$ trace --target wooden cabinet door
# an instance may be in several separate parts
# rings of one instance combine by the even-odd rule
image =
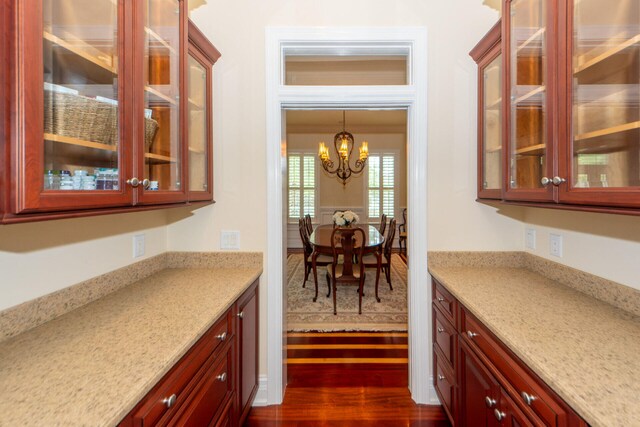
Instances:
[[[505,74],[503,95],[506,99],[504,113],[506,149],[504,159],[504,200],[550,201],[555,200],[558,188],[551,183],[554,176],[555,164],[555,98],[556,94],[555,63],[555,42],[556,0],[505,0],[503,7],[503,26],[502,33]]]
[[[616,2],[616,8],[607,0],[576,1],[566,0],[559,11],[563,48],[560,49],[559,74],[563,88],[560,100],[561,117],[559,131],[560,151],[559,174],[567,181],[560,185],[559,200],[565,203],[635,207],[640,207],[640,108],[638,58],[640,54],[640,46],[637,41],[640,33],[640,4],[636,1],[626,1]]]
[[[134,2],[68,0],[62,3],[52,0],[19,0],[11,3],[17,33],[14,57],[18,59],[11,84],[16,90],[11,92],[12,157],[16,160],[11,165],[10,212],[17,213],[71,210],[130,205],[133,198],[131,189],[123,184],[131,173],[132,138],[130,118],[133,114],[129,94],[132,65],[125,47],[131,45],[129,21],[123,17],[131,15]]]
[[[238,317],[239,321],[238,332],[239,379],[238,384],[239,420],[239,425],[242,425],[249,411],[258,386],[258,320],[258,287],[256,282],[241,298],[238,303]]]
[[[494,409],[494,417],[500,422],[500,426],[509,427],[533,427],[534,425],[517,406],[504,390],[502,390],[498,407]],[[537,425],[544,425],[540,420]]]
[[[460,385],[460,417],[462,426],[497,426],[498,422],[493,411],[497,408],[500,401],[500,388],[497,382],[471,350],[465,343],[460,340],[460,373],[459,377]]]

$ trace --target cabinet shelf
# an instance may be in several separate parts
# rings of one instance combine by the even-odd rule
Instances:
[[[492,102],[487,104],[485,107],[486,110],[499,110],[501,106],[502,101],[502,97],[499,97],[499,98]]]
[[[46,141],[50,141],[89,148],[113,152],[117,151],[117,145],[106,144],[83,140],[71,137],[64,136],[55,134],[44,133],[44,138]]]
[[[523,155],[532,156],[540,156],[545,154],[546,149],[546,145],[544,144],[539,144],[535,145],[518,149],[515,150],[515,154],[518,155],[525,156]]]
[[[581,134],[575,136],[573,141],[579,141],[596,138],[613,134],[625,132],[636,129],[640,129],[640,121],[635,121],[633,122],[627,123],[599,130]]]
[[[525,49],[535,41],[539,38],[541,43],[542,41],[542,36],[544,35],[545,31],[545,27],[541,27],[536,31],[528,38],[521,44],[516,48],[516,51],[519,52]],[[538,47],[534,47],[538,49],[540,48]]]
[[[546,88],[544,85],[538,86],[530,86],[517,86],[516,92],[516,97],[512,103],[517,105],[517,104],[536,105],[542,105],[543,94]],[[518,94],[522,92],[526,92],[522,95],[518,96]]]
[[[144,89],[146,92],[152,95],[156,98],[158,98],[153,101],[160,102],[166,102],[173,105],[177,105],[178,103],[177,99],[172,99],[170,96],[163,93],[159,90],[152,86],[147,85]]]
[[[485,151],[487,153],[498,153],[502,151],[502,145],[495,147],[485,148],[484,152]]]
[[[145,153],[144,157],[147,161],[148,164],[161,164],[176,163],[177,161],[178,160],[174,157],[167,156],[153,153]]]
[[[85,41],[79,39],[75,39],[71,42],[63,39],[47,31],[43,31],[43,38],[48,41],[86,60],[115,75],[117,71],[116,67],[114,67],[112,59],[103,59],[106,55]]]
[[[622,53],[629,48],[636,47],[640,42],[640,34],[639,34],[605,51],[599,55],[589,60],[574,68],[574,74],[576,75],[591,68],[596,65],[614,56]],[[584,58],[589,56],[589,53],[585,53],[578,58]],[[597,47],[590,52],[600,48]]]
[[[199,154],[206,154],[206,152],[205,150],[201,148],[197,148],[189,147],[188,150],[190,153]]]
[[[149,27],[145,27],[145,33],[152,39],[158,43],[164,48],[168,50],[171,55],[175,55],[176,54],[176,50],[165,40],[157,33]]]

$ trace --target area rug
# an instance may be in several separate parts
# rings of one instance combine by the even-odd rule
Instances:
[[[379,287],[380,303],[375,301],[375,270],[367,269],[362,304],[362,314],[358,314],[358,293],[355,286],[338,285],[337,296],[337,315],[333,315],[333,297],[327,298],[326,267],[318,267],[318,275],[319,293],[317,301],[312,302],[315,291],[312,272],[304,289],[302,285],[304,274],[303,254],[291,254],[287,260],[287,331],[407,331],[407,267],[397,254],[392,254],[391,275],[393,291],[390,290],[383,273],[381,272]]]

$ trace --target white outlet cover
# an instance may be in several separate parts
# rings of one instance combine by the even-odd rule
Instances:
[[[133,238],[133,256],[134,258],[138,258],[144,256],[145,252],[145,235],[143,234],[138,234],[140,235],[135,235]]]
[[[220,245],[221,249],[226,250],[240,250],[240,232],[235,230],[231,230],[229,231],[221,231],[221,238]]]
[[[536,249],[536,230],[532,228],[527,228],[525,234],[525,243],[527,248],[534,250]]]
[[[557,257],[563,257],[563,239],[562,235],[551,233],[549,237],[550,254]]]

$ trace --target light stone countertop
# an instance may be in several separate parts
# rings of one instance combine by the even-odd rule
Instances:
[[[430,267],[430,273],[442,284],[579,414],[592,426],[640,426],[640,318],[523,268],[487,267]]]
[[[107,426],[117,424],[232,304],[261,275],[261,268],[179,268],[163,270],[24,333],[0,343],[0,426]]]

